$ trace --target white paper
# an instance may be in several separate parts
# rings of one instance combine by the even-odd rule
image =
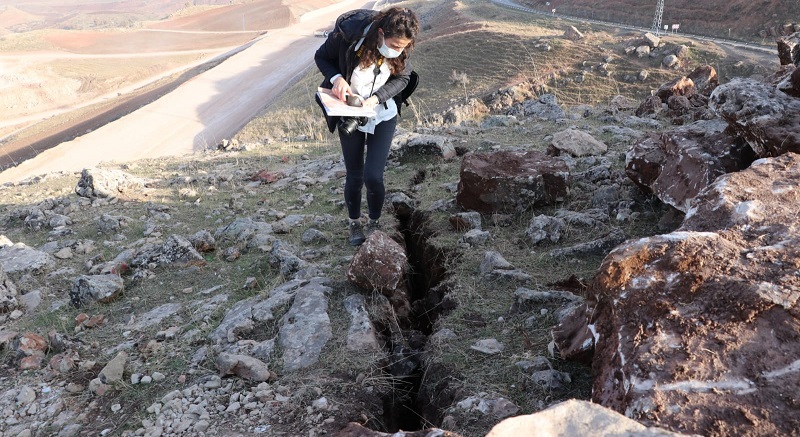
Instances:
[[[377,114],[373,109],[362,107],[356,107],[350,106],[335,97],[330,89],[323,88],[319,87],[317,93],[325,109],[327,115],[332,116],[355,117],[364,117],[368,118],[373,117]]]

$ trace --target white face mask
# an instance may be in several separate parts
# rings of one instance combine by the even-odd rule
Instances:
[[[402,53],[401,51],[394,50],[387,46],[385,42],[385,38],[384,36],[382,45],[378,49],[381,55],[389,59],[395,58],[399,57]]]

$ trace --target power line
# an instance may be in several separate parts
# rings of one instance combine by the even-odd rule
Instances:
[[[651,30],[657,37],[659,34],[661,29],[664,5],[664,0],[658,0],[658,2]]]

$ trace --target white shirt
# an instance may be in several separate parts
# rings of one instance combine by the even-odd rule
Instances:
[[[357,66],[353,72],[350,83],[351,91],[365,99],[369,98],[376,91],[387,82],[391,74],[390,68],[387,62],[383,62],[378,75],[374,75],[375,63],[365,68]],[[375,125],[383,121],[390,120],[398,114],[397,107],[394,98],[375,106],[376,116],[370,118],[366,124],[357,128],[361,131],[370,134],[374,134]]]

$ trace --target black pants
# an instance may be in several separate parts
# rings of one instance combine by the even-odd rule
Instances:
[[[346,177],[344,195],[350,219],[358,219],[361,214],[361,208],[362,186],[366,186],[369,218],[376,220],[380,217],[385,196],[384,177],[384,169],[397,123],[397,116],[376,125],[374,134],[369,134],[359,131],[354,132],[350,136],[339,133],[346,171]],[[366,148],[366,159],[364,154]]]

